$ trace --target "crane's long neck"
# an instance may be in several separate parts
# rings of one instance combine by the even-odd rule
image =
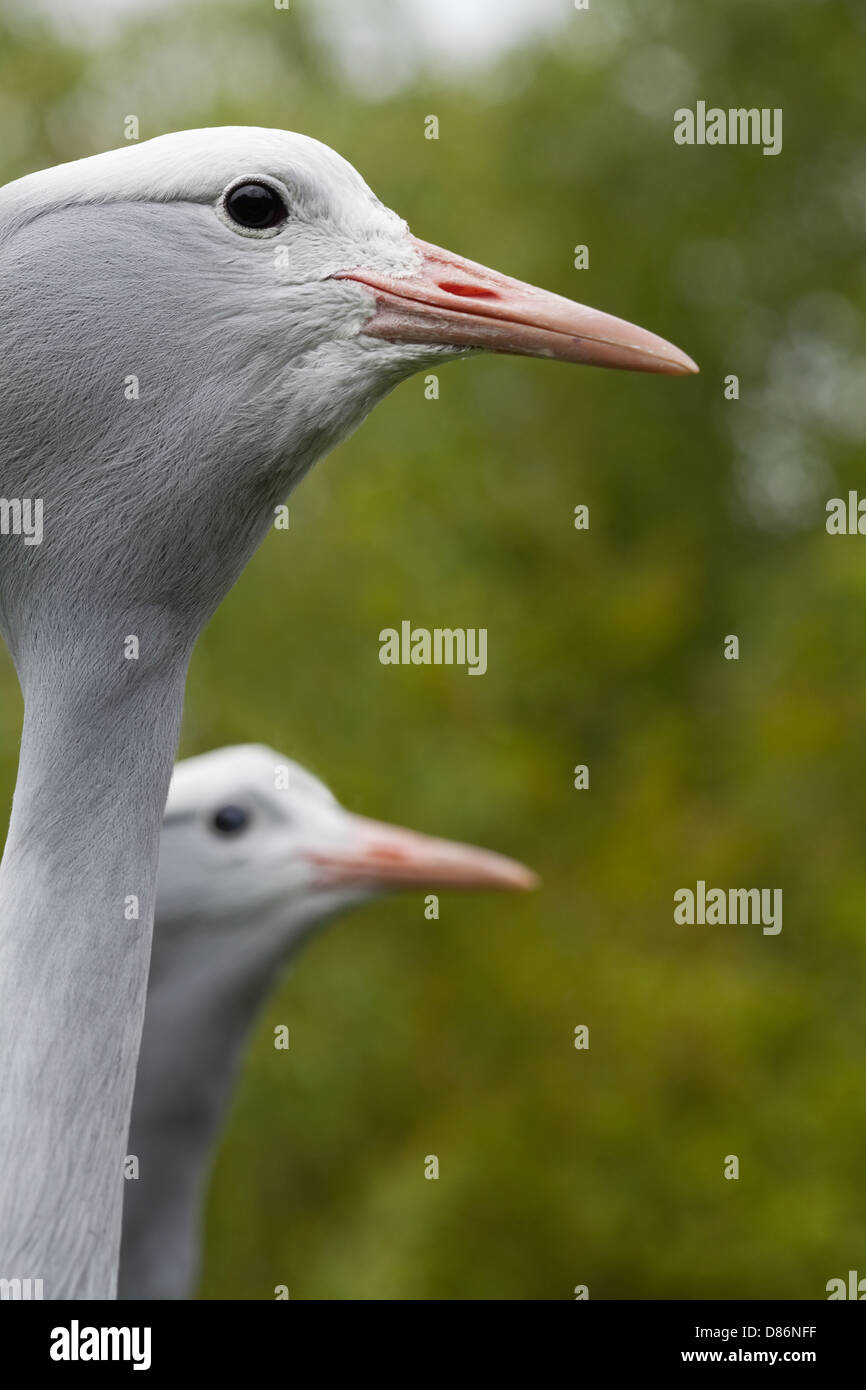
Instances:
[[[126,660],[121,637],[106,666],[100,637],[91,646],[73,636],[55,663],[44,657],[24,661],[25,714],[18,779],[0,882],[0,1277],[42,1279],[45,1298],[114,1298],[120,1231],[124,1155],[143,1014],[152,930],[159,829],[178,736],[187,654]]]
[[[178,929],[158,919],[128,1147],[137,1162],[137,1174],[125,1184],[119,1298],[142,1300],[187,1298],[193,1291],[199,1264],[201,1216],[207,1181],[246,1045],[281,964],[286,961],[288,928],[284,909],[268,921],[230,923],[184,922]],[[228,932],[230,950],[220,938]]]

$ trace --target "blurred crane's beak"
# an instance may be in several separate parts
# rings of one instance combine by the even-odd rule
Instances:
[[[362,330],[365,334],[394,342],[471,348],[631,370],[673,374],[695,373],[699,370],[693,359],[665,340],[623,320],[529,285],[413,237],[411,242],[423,261],[418,272],[405,276],[389,276],[363,267],[337,274],[334,278],[352,280],[374,291],[376,309]]]
[[[347,818],[349,831],[345,844],[326,851],[310,851],[305,857],[317,868],[317,883],[323,887],[369,887],[373,892],[424,887],[430,888],[479,889],[523,891],[536,887],[539,881],[533,872],[518,862],[492,852],[432,837],[351,814]]]

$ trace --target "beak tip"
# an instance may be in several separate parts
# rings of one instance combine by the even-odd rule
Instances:
[[[700,369],[697,363],[686,353],[671,343],[658,339],[656,344],[649,348],[649,356],[644,358],[642,365],[644,369],[670,375],[684,376],[698,374]]]
[[[541,877],[531,869],[514,860],[508,881],[504,882],[502,886],[508,890],[520,892],[533,892],[541,887]]]

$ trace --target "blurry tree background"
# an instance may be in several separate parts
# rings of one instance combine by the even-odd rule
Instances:
[[[142,138],[197,125],[250,124],[300,129],[338,148],[422,237],[654,329],[694,355],[703,375],[687,381],[493,357],[446,367],[435,402],[412,379],[292,495],[290,532],[272,534],[203,636],[192,665],[181,753],[262,740],[310,765],[352,809],[510,852],[540,871],[543,889],[527,899],[442,897],[440,921],[426,922],[420,895],[364,908],[313,939],[261,1021],[215,1170],[208,1208],[203,1297],[271,1298],[280,1283],[296,1298],[569,1298],[584,1283],[593,1298],[824,1297],[827,1279],[866,1266],[866,540],[825,533],[825,502],[864,485],[865,14],[857,0],[592,0],[588,12],[556,0],[530,7],[479,0],[428,6],[385,0],[293,0],[287,12],[264,0],[91,6],[0,0],[0,180],[124,143],[124,117],[138,115]],[[489,671],[380,666],[378,632],[406,618],[418,626],[487,627]],[[784,889],[784,930],[675,925],[672,894],[696,884]],[[676,146],[672,112],[696,104],[784,108],[784,148]],[[0,661],[0,801],[12,797],[21,708],[6,652]],[[273,1049],[275,1023],[290,1025],[290,1052]],[[740,636],[740,661],[723,660],[724,636]],[[590,790],[572,788],[576,763],[590,765]],[[723,398],[726,374],[740,375],[740,400]],[[740,1156],[740,1180],[723,1179],[726,1154]],[[574,506],[589,505],[590,530],[574,530]],[[440,1180],[424,1180],[424,1155],[439,1156]],[[589,1051],[574,1050],[576,1025],[590,1027]],[[589,269],[573,268],[575,245],[589,246]],[[439,116],[439,141],[423,138],[427,115]]]

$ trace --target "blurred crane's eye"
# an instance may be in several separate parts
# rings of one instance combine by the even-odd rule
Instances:
[[[288,210],[283,199],[275,189],[264,183],[242,183],[229,191],[224,200],[225,210],[232,221],[245,228],[256,231],[268,230],[279,226],[288,217]]]
[[[220,808],[213,816],[211,824],[214,830],[224,835],[234,835],[245,829],[249,822],[249,813],[243,808],[236,805],[230,804]]]

